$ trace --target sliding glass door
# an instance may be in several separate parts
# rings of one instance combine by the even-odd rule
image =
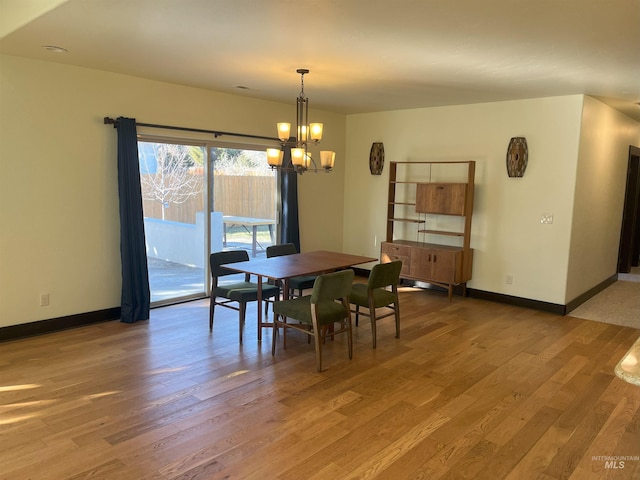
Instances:
[[[152,305],[156,306],[194,298],[202,298],[210,292],[208,253],[221,250],[243,249],[248,251],[250,258],[264,256],[266,247],[277,242],[277,174],[268,168],[264,149],[260,146],[235,148],[209,143],[182,143],[141,136],[138,143],[147,255]]]

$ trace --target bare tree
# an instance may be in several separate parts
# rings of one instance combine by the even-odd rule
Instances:
[[[267,163],[264,150],[257,151],[241,149],[234,149],[218,147],[210,148],[210,159],[212,163],[214,172],[226,175],[246,175],[250,172],[255,172],[252,174],[261,174],[271,175],[273,173]]]
[[[200,148],[181,145],[159,143],[145,144],[152,147],[152,152],[148,147],[140,152],[141,171],[145,172],[141,176],[142,199],[160,202],[162,206],[162,219],[165,220],[165,209],[172,204],[180,204],[192,197],[201,193],[203,189],[203,183],[201,174],[194,174],[196,169],[202,166],[202,156]]]

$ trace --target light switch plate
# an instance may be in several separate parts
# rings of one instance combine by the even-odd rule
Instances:
[[[547,213],[543,213],[541,217],[540,222],[542,224],[553,224],[553,214]]]

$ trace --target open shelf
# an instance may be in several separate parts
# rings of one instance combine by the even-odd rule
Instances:
[[[422,230],[418,230],[418,233],[432,234],[439,235],[449,236],[464,237],[464,232],[454,232],[450,231],[434,230],[420,229]]]
[[[425,223],[425,220],[409,218],[389,218],[388,221],[393,222],[400,222],[419,223]]]

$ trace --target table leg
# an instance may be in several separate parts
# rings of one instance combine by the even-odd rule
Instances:
[[[252,256],[256,258],[257,246],[257,225],[252,226]]]
[[[262,338],[262,329],[263,325],[262,316],[262,278],[259,274],[257,277],[258,286],[257,287],[257,302],[258,334],[258,341],[261,342]]]
[[[283,300],[287,300],[290,298],[289,291],[289,278],[285,278],[283,282],[283,293],[282,291]]]

